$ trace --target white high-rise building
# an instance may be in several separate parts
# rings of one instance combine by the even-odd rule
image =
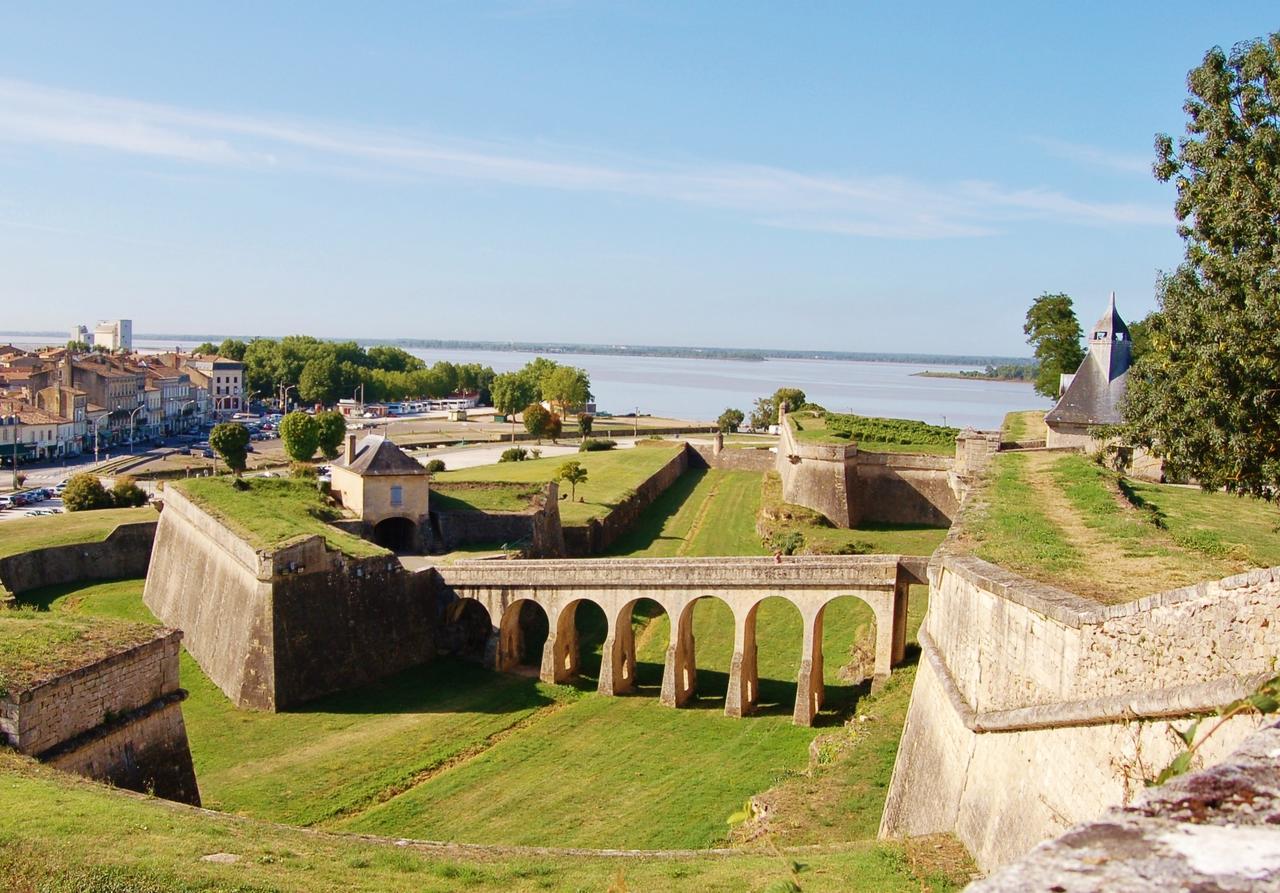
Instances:
[[[69,341],[74,342],[83,343],[92,346],[92,336],[85,325],[78,325],[71,328]]]
[[[101,346],[109,351],[126,350],[132,350],[132,321],[127,319],[99,321],[94,329],[92,342],[94,346]]]

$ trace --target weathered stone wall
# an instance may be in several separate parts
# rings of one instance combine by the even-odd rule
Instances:
[[[162,621],[185,630],[187,648],[211,680],[239,706],[278,711],[330,693],[355,687],[430,659],[433,655],[437,611],[429,575],[409,573],[393,555],[355,559],[328,548],[319,535],[271,552],[257,552],[175,490],[166,494],[153,560],[144,591],[144,601]]]
[[[275,687],[274,637],[270,562],[187,499],[175,486],[164,490],[164,503],[144,590],[144,603],[163,623],[184,630],[186,647],[209,677],[236,705],[272,709]]]
[[[700,444],[690,444],[692,455],[690,456],[691,466],[740,471],[750,471],[764,473],[776,469],[776,451],[771,449],[726,447],[717,453],[712,446]]]
[[[604,518],[594,519],[584,526],[564,526],[563,531],[566,555],[579,557],[600,554],[631,527],[645,510],[688,469],[690,450],[687,445],[675,453],[673,457],[645,481],[635,488],[635,493],[617,506]]]
[[[469,545],[507,543],[513,545],[519,544],[530,557],[551,558],[563,557],[565,552],[564,537],[559,514],[559,486],[554,482],[550,482],[528,511],[507,513],[475,511],[436,511],[432,513],[432,547],[437,550],[450,551]]]
[[[1280,569],[1261,571],[1156,595],[1129,604],[1101,606],[970,557],[938,555],[930,567],[931,601],[920,635],[922,657],[881,827],[882,834],[895,836],[954,831],[985,869],[1019,856],[1040,841],[1133,796],[1178,750],[1169,721],[1213,709],[1249,691],[1272,667],[1280,643],[1271,621],[1280,605]],[[1224,727],[1201,752],[1209,762],[1232,749],[1258,722],[1243,716]]]
[[[781,433],[775,467],[781,478],[784,502],[817,510],[838,528],[853,528],[861,521],[863,508],[855,461],[858,450],[856,445],[835,445],[802,443],[796,439],[785,416],[780,426]]]
[[[1280,891],[1280,761],[1280,727],[1272,725],[1249,736],[1239,748],[1214,767],[1178,778],[1142,794],[1129,806],[1111,808],[1096,821],[1079,825],[969,888],[974,893],[1022,893],[1041,889],[1066,893],[1132,893],[1169,890],[1240,891]]]
[[[121,524],[100,542],[49,547],[0,558],[0,586],[15,594],[47,586],[65,584],[80,581],[137,578],[146,574],[158,522],[152,520]],[[147,511],[146,516],[155,517]]]
[[[181,697],[173,696],[156,702],[109,723],[54,750],[45,756],[45,761],[57,769],[75,773],[122,788],[199,806],[200,798],[181,707]]]
[[[858,451],[855,457],[859,499],[861,503],[860,515],[864,521],[899,524],[919,524],[947,528],[958,510],[959,502],[950,478],[953,460],[943,457],[919,455],[872,453]]]
[[[61,768],[134,790],[154,792],[158,796],[197,804],[199,800],[180,705],[183,696],[178,679],[180,631],[158,628],[155,639],[43,681],[0,700],[0,734],[9,745]]]

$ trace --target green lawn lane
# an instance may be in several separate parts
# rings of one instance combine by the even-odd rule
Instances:
[[[643,557],[693,557],[766,554],[755,531],[755,516],[760,504],[760,474],[755,472],[693,469],[684,474],[645,511],[631,530],[617,541],[609,551],[612,556]]]
[[[641,484],[674,457],[676,451],[684,448],[682,444],[662,442],[631,449],[583,453],[568,457],[555,457],[442,472],[435,479],[445,485],[468,481],[531,483],[543,483],[554,479],[559,468],[567,461],[577,460],[588,470],[588,480],[577,487],[577,496],[585,501],[571,503],[566,499],[560,503],[561,521],[566,525],[582,525],[592,518],[606,516]]]
[[[117,526],[123,523],[155,522],[159,515],[150,507],[111,509],[66,513],[49,516],[0,521],[0,558],[46,547],[104,541]]]
[[[1157,515],[1176,543],[1183,548],[1211,559],[1242,559],[1253,566],[1270,567],[1280,565],[1280,510],[1273,504],[1219,492],[1205,492],[1195,488],[1127,480],[1123,484],[1132,501]]]

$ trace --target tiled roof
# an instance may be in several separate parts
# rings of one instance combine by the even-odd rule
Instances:
[[[384,437],[377,435],[365,436],[358,445],[352,461],[349,465],[343,460],[338,461],[338,465],[360,475],[386,475],[427,474],[425,467],[409,456],[393,443]]]

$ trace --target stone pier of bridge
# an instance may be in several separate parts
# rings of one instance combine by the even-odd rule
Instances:
[[[923,580],[922,560],[893,555],[759,558],[527,560],[463,562],[435,569],[448,596],[476,601],[488,611],[491,627],[485,662],[498,671],[509,671],[520,662],[523,635],[519,620],[523,601],[536,602],[548,617],[548,635],[542,653],[540,677],[547,682],[566,682],[577,675],[580,648],[574,614],[583,602],[592,602],[603,611],[609,626],[603,649],[597,690],[606,695],[624,694],[635,687],[636,645],[631,616],[641,598],[656,602],[671,620],[660,697],[662,704],[678,708],[695,695],[697,676],[696,645],[693,634],[693,607],[702,598],[718,598],[732,609],[735,630],[724,713],[741,718],[754,712],[759,702],[756,631],[757,608],[768,598],[780,597],[794,604],[804,624],[793,719],[797,725],[812,725],[824,701],[823,619],[826,606],[839,597],[852,596],[864,601],[873,611],[876,631],[873,685],[883,681],[904,655],[909,586]]]

